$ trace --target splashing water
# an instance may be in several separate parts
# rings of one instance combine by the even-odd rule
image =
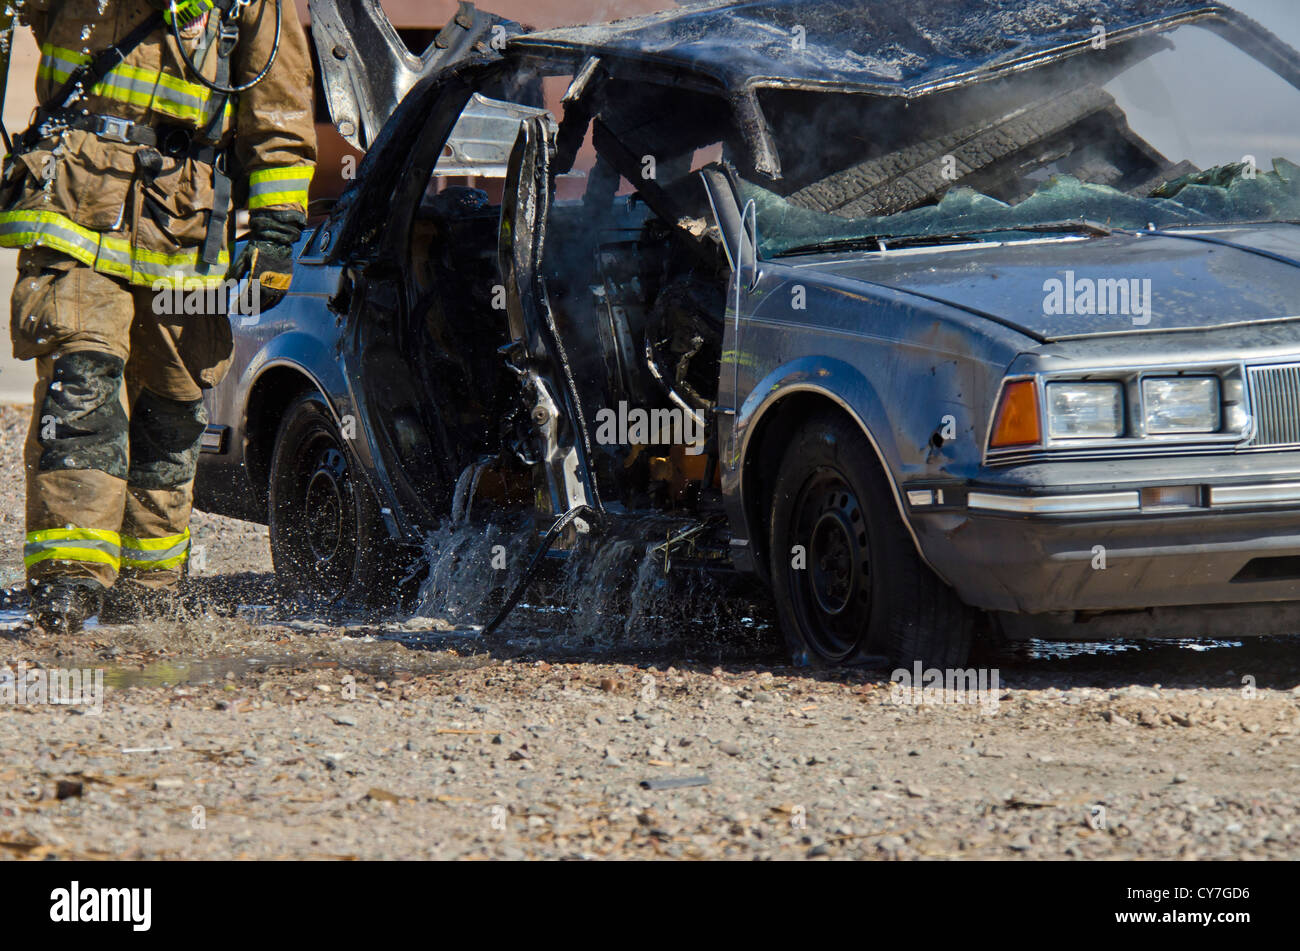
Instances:
[[[767,625],[752,618],[752,604],[723,590],[723,585],[703,570],[682,568],[665,575],[662,524],[623,526],[614,536],[585,538],[566,557],[561,570],[536,579],[529,596],[507,620],[505,631],[569,650],[604,652],[616,649],[657,650],[670,646],[714,647],[746,640],[751,648]],[[417,615],[447,619],[459,625],[486,624],[521,577],[538,541],[535,532],[464,523],[445,526],[425,539],[430,569],[418,595]]]
[[[486,623],[496,611],[495,604],[502,592],[508,591],[518,582],[526,564],[531,532],[514,532],[495,525],[453,524],[449,522],[426,536],[425,548],[429,571],[418,592],[418,604],[415,613],[420,616],[445,618],[461,624]]]
[[[662,525],[652,523],[631,529],[635,537],[599,539],[571,555],[553,599],[568,606],[568,625],[560,637],[565,644],[604,652],[615,648],[653,651],[670,647],[692,651],[744,645],[748,651],[764,639],[765,624],[755,619],[747,599],[728,591],[716,577],[700,568],[678,567],[667,573],[661,544],[664,538]]]
[[[603,651],[615,648],[657,649],[686,637],[693,643],[721,644],[742,631],[752,643],[753,634],[767,626],[748,617],[751,606],[727,596],[714,578],[701,570],[674,571],[670,581],[662,547],[664,540],[694,523],[654,517],[618,523],[608,536],[580,535],[557,577],[544,571],[529,585],[535,600],[522,602],[506,623],[510,630],[528,635],[545,635],[547,643],[568,648]],[[529,526],[512,529],[471,521],[471,510],[480,478],[492,460],[486,459],[465,468],[456,482],[450,515],[442,527],[426,537],[425,551],[429,570],[418,594],[417,616],[441,618],[460,625],[487,624],[522,577],[540,539]]]
[[[637,572],[638,556],[645,557],[644,547],[629,539],[611,539],[596,542],[570,556],[566,564],[563,579],[553,598],[569,608],[565,635],[583,646],[608,646],[621,640],[633,621],[633,615],[622,596],[630,580]]]

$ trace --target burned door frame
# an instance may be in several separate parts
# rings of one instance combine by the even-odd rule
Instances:
[[[558,515],[584,504],[601,513],[603,508],[591,460],[592,434],[551,308],[543,270],[546,232],[555,188],[551,168],[556,149],[556,127],[540,115],[523,121],[510,157],[502,200],[498,251],[500,272],[505,292],[508,323],[512,340],[507,355],[508,366],[516,375],[528,406],[538,452],[546,477],[551,514]]]

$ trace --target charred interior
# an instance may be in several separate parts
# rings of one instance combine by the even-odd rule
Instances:
[[[556,129],[551,179],[570,173],[578,148],[588,141],[597,154],[580,199],[551,203],[541,270],[548,303],[588,427],[592,466],[603,502],[631,510],[710,511],[720,509],[712,421],[720,362],[727,265],[697,170],[735,148],[726,102],[716,97],[601,78],[567,103]],[[503,303],[498,258],[502,199],[484,187],[448,183],[435,167],[414,217],[409,248],[410,316],[375,309],[362,329],[368,389],[399,494],[435,518],[449,510],[451,488],[465,467],[492,458],[489,474],[478,480],[478,496],[511,506],[534,505],[544,498],[533,393],[522,385]],[[579,438],[566,412],[556,420],[561,441]],[[511,88],[535,91],[536,83],[515,80]],[[520,96],[530,108],[540,99]]]
[[[707,194],[696,172],[703,163],[734,148],[728,109],[718,97],[610,79],[588,86],[583,97],[569,101],[559,130],[555,174],[566,173],[573,159],[571,144],[589,137],[597,157],[580,203],[553,206],[544,266],[550,302],[593,433],[593,463],[607,499],[632,509],[705,511],[719,506],[712,413],[716,400],[728,267],[715,230],[709,226]]]

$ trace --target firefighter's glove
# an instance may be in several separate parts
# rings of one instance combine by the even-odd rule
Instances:
[[[257,209],[250,213],[249,239],[228,273],[227,279],[240,280],[246,277],[259,283],[260,309],[265,310],[280,302],[289,288],[292,276],[293,247],[306,223],[306,215],[300,211],[290,210]]]

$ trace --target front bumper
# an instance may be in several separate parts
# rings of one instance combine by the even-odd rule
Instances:
[[[1039,464],[991,472],[973,484],[912,484],[902,487],[913,529],[926,559],[968,604],[991,610],[1021,613],[1124,611],[1197,605],[1241,605],[1300,600],[1300,452],[1096,462]]]

